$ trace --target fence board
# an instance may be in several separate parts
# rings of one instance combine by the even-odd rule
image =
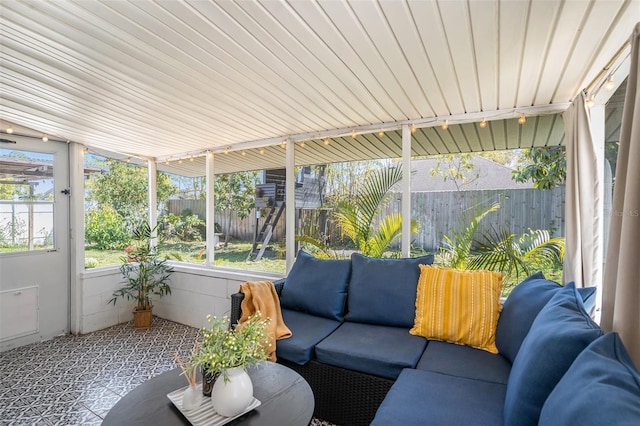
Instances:
[[[545,229],[550,231],[552,236],[563,236],[565,227],[564,209],[565,187],[557,187],[551,190],[541,191],[532,188],[525,189],[437,192],[412,192],[412,218],[420,222],[420,231],[413,236],[413,245],[431,251],[436,250],[440,245],[443,235],[451,235],[453,230],[461,229],[476,215],[485,210],[494,202],[500,203],[501,208],[484,219],[478,229],[481,234],[506,229],[511,233],[522,234],[531,229]],[[224,233],[228,232],[235,239],[252,241],[255,227],[255,210],[248,217],[240,220],[233,211],[230,215],[220,214],[216,216],[216,220],[222,227]],[[189,209],[204,220],[205,205],[204,200],[170,200],[169,205],[169,213],[179,214],[185,209]],[[300,211],[299,222],[307,225],[316,223],[318,210],[305,209]],[[381,216],[392,213],[401,213],[401,194],[394,194],[392,201],[382,212]],[[284,219],[277,224],[272,241],[277,241],[285,237]],[[330,220],[328,226],[328,233],[335,242],[339,237],[339,231]]]

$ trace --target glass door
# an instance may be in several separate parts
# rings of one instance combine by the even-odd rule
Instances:
[[[69,234],[69,197],[67,189],[69,184],[68,145],[60,142],[44,142],[40,139],[9,135],[3,135],[0,145],[0,349],[6,349],[51,338],[69,332],[70,315]]]

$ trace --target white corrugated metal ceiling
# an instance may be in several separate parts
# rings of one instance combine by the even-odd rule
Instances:
[[[296,149],[296,163],[301,164],[400,156],[400,125],[416,125],[412,149],[414,155],[490,150],[562,143],[564,132],[559,114],[581,90],[597,91],[612,71],[623,73],[616,65],[625,58],[624,46],[640,16],[640,0],[509,1],[505,0],[431,1],[171,1],[71,1],[3,0],[0,4],[1,43],[0,120],[47,134],[52,138],[75,141],[95,149],[158,160],[160,168],[190,174],[205,172],[202,158],[188,160],[208,150],[230,153],[218,156],[216,172],[284,166],[284,151],[278,144],[286,139],[306,144]],[[524,126],[516,122],[520,114],[528,116]],[[439,127],[447,119],[451,125],[447,131]],[[489,120],[486,129],[478,126],[481,119]]]

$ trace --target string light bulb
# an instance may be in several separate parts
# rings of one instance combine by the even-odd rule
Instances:
[[[265,151],[264,148],[260,148],[259,152],[260,154],[264,154]]]
[[[484,129],[485,128],[487,127],[487,123],[485,119],[482,119],[479,124],[479,127]]]
[[[301,147],[305,147],[305,143],[303,140],[300,144]]]
[[[131,157],[128,157],[126,161],[128,163],[132,162],[131,161]]]
[[[351,137],[354,139],[358,136],[357,135],[355,131],[356,130],[352,131]]]
[[[611,76],[609,77],[604,86],[607,91],[612,91],[615,87],[615,83]]]
[[[518,123],[522,125],[523,124],[526,122],[526,118],[524,114],[521,114],[519,118],[518,119]]]
[[[11,134],[13,133],[13,129],[10,125],[6,130],[6,133]]]
[[[89,153],[89,149],[90,148],[86,147],[82,150],[84,154],[88,154]]]
[[[165,165],[169,165],[169,163],[170,163],[168,159],[165,161]]]
[[[586,100],[586,104],[587,108],[592,108],[595,104],[594,100],[591,98],[589,98]]]
[[[181,160],[180,158],[178,161],[179,164],[182,164],[183,162],[182,158]]]
[[[378,136],[381,137],[385,136],[384,135],[384,132],[381,128],[379,132],[378,131]]]
[[[287,141],[283,140],[280,145],[283,149],[284,148],[286,147],[286,142]]]
[[[230,149],[229,147],[226,147],[224,153],[227,154],[229,153]]]
[[[324,145],[329,145],[329,139],[327,138],[325,138],[323,142],[324,142]]]
[[[442,130],[448,130],[449,126],[448,120],[445,120],[442,124],[441,126]]]
[[[192,154],[189,159],[190,162],[193,162],[194,160],[194,158]]]
[[[42,138],[42,140],[43,142],[47,142],[48,140],[48,136],[45,134]]]
[[[411,133],[415,133],[417,131],[417,127],[414,125],[412,125],[411,128]]]
[[[244,150],[242,150],[241,153],[242,156],[246,156],[246,151]]]

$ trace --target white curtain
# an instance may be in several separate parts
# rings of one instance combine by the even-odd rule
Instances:
[[[608,249],[604,282],[601,326],[606,331],[618,331],[636,365],[640,367],[640,168],[637,163],[640,158],[640,95],[638,88],[640,81],[639,69],[640,31],[640,23],[637,23],[631,41],[630,72],[628,78],[620,135]]]
[[[585,105],[585,93],[580,93],[563,115],[565,128],[567,168],[565,210],[565,239],[566,243],[563,282],[574,281],[577,287],[597,286],[602,278],[602,245],[601,220],[603,208],[603,201],[600,196],[602,183],[599,179],[598,169],[601,165],[603,155],[596,146],[592,137],[589,114]]]

